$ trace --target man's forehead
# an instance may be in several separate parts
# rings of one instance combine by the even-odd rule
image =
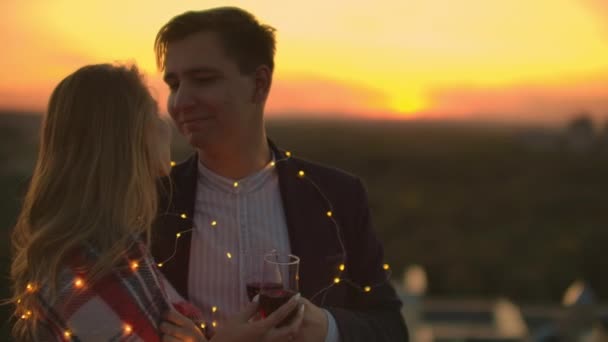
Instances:
[[[204,31],[189,35],[181,39],[170,42],[167,45],[165,58],[167,66],[170,64],[187,64],[190,60],[211,59],[219,59],[225,57],[224,49],[220,43],[219,37],[214,32]]]
[[[199,32],[168,44],[165,56],[165,73],[170,72],[183,72],[187,70],[198,68],[217,68],[226,62],[226,56],[218,38],[211,32]]]

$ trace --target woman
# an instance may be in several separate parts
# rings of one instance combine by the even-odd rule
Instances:
[[[184,303],[173,305],[177,299],[167,295],[175,292],[157,270],[145,246],[149,239],[151,224],[157,212],[157,179],[169,168],[167,125],[158,117],[157,107],[136,68],[103,64],[83,67],[61,81],[52,93],[42,128],[38,160],[13,235],[14,257],[11,270],[13,285],[16,322],[12,333],[19,340],[134,340],[157,341],[162,340],[206,341],[194,322],[176,311],[174,307],[196,319],[196,310],[184,310]],[[295,298],[266,319],[253,321],[255,303],[218,330],[213,342],[284,340],[296,332],[302,320],[302,309],[290,327],[273,328],[299,304]]]

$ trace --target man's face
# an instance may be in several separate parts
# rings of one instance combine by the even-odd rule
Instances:
[[[253,77],[241,74],[235,61],[226,55],[217,35],[212,32],[199,32],[177,41],[169,43],[167,48],[164,79],[170,90],[168,101],[168,111],[179,130],[188,140],[193,147],[203,149],[214,144],[231,143],[242,143],[248,129],[256,119],[254,97],[255,90]]]

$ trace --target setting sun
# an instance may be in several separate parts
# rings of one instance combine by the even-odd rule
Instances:
[[[497,1],[467,0],[452,2],[441,0],[413,1],[310,1],[303,3],[276,1],[206,1],[203,8],[199,2],[125,1],[84,2],[64,0],[49,2],[13,2],[0,5],[3,15],[0,27],[8,37],[2,57],[3,71],[0,80],[0,108],[42,112],[51,89],[63,77],[84,64],[118,61],[137,63],[146,73],[155,94],[163,104],[167,91],[156,69],[152,47],[157,29],[172,17],[185,11],[228,5],[243,7],[277,29],[277,47],[275,79],[267,108],[269,115],[286,116],[292,115],[377,117],[388,118],[436,117],[456,118],[482,114],[488,119],[507,116],[522,118],[540,113],[549,118],[559,118],[579,109],[608,114],[608,19],[605,4],[600,0],[501,0]]]

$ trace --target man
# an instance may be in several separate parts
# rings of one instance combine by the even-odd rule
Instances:
[[[344,172],[299,159],[280,149],[267,139],[264,124],[264,106],[271,87],[274,63],[275,41],[274,28],[259,23],[252,14],[237,8],[225,7],[196,12],[187,12],[174,18],[159,31],[155,44],[158,65],[170,90],[168,110],[177,127],[198,153],[172,169],[172,198],[165,200],[167,211],[157,222],[152,251],[163,272],[180,293],[201,308],[212,326],[219,325],[247,303],[241,255],[252,249],[288,251],[300,257],[300,290],[305,300],[304,320],[296,341],[407,341],[407,331],[400,313],[401,304],[388,282],[383,265],[383,251],[372,230],[366,193],[359,179]]]

